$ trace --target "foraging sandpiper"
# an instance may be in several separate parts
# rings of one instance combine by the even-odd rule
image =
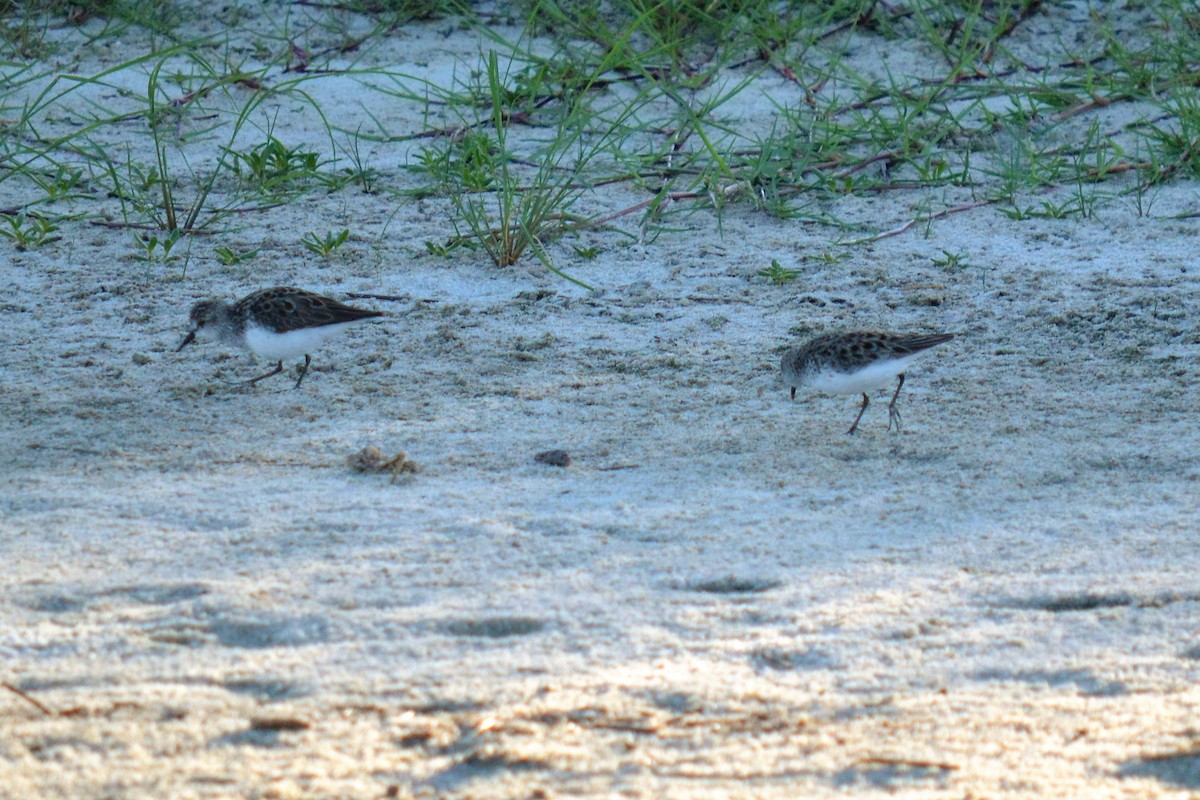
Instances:
[[[863,401],[857,417],[847,433],[854,434],[869,403],[868,391],[886,385],[894,377],[899,377],[899,382],[889,404],[889,431],[893,424],[900,430],[901,416],[895,404],[905,380],[905,373],[912,359],[928,349],[954,338],[953,334],[908,335],[895,333],[855,331],[819,336],[802,346],[788,350],[782,357],[781,369],[785,384],[790,386],[793,400],[799,387],[809,387],[819,391],[837,394],[862,394]]]
[[[275,287],[254,292],[232,304],[220,299],[211,299],[197,302],[190,311],[191,329],[176,350],[180,351],[200,334],[211,334],[225,342],[246,347],[259,356],[277,362],[275,370],[244,382],[250,384],[283,372],[283,360],[305,356],[295,388],[299,388],[311,364],[311,352],[333,334],[359,321],[385,315],[380,312],[351,307],[340,302],[305,290],[288,287]]]

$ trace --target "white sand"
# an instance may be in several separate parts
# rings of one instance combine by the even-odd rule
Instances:
[[[477,251],[427,256],[422,242],[452,236],[446,204],[340,190],[217,224],[220,235],[193,239],[189,267],[136,263],[129,230],[67,222],[61,243],[23,253],[5,248],[1,392],[0,678],[53,713],[0,689],[0,798],[742,797],[1084,798],[1185,796],[1200,789],[1196,629],[1200,460],[1195,222],[1162,219],[1195,208],[1197,184],[1182,180],[1154,194],[1153,217],[1138,217],[1132,197],[1114,199],[1093,219],[1011,221],[989,207],[960,213],[867,246],[839,247],[840,231],[774,219],[741,203],[678,221],[686,229],[637,246],[615,231],[592,232],[550,248],[558,264],[599,289],[592,294],[547,274],[533,259],[501,271]],[[353,301],[391,314],[322,348],[300,392],[286,376],[241,389],[264,365],[212,343],[174,355],[192,301],[278,284],[406,298]],[[791,404],[777,377],[779,351],[818,331],[873,328],[960,333],[912,370],[901,398],[905,431],[889,434],[882,390],[851,439],[856,399],[806,396]],[[414,74],[462,77],[477,64],[479,40],[445,21],[413,26],[354,59]],[[365,118],[353,90],[399,135],[447,124],[335,76],[305,85],[349,129]],[[833,211],[880,231],[904,225],[930,196],[936,208],[973,199],[958,189],[844,198]],[[345,459],[369,444],[420,464],[413,478],[351,472]],[[730,112],[764,125],[789,82],[767,71]],[[280,102],[276,136],[328,150],[309,107]],[[397,169],[421,142],[371,146],[385,187],[413,188],[423,177]],[[300,236],[348,227],[353,239],[327,263],[302,250]],[[610,213],[647,198],[621,185],[583,199],[586,210]],[[136,54],[141,43],[59,67],[88,75]],[[211,251],[220,245],[264,250],[240,267],[221,267]],[[149,148],[143,119],[96,136]],[[801,275],[780,287],[753,276],[773,258]],[[557,447],[572,455],[567,469],[534,463],[534,454]],[[970,254],[964,271],[934,265],[943,250]],[[595,260],[579,259],[570,244],[599,246]],[[145,91],[145,72],[115,78]],[[637,234],[636,214],[617,222]]]

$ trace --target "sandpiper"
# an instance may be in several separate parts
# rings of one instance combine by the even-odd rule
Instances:
[[[801,347],[790,349],[782,357],[781,369],[785,384],[790,386],[791,398],[795,398],[797,388],[810,387],[818,391],[837,394],[862,394],[863,401],[857,417],[847,433],[854,434],[869,403],[868,391],[887,385],[894,376],[900,380],[889,404],[889,431],[893,424],[900,430],[901,416],[895,404],[905,380],[905,373],[912,359],[924,351],[955,338],[953,334],[914,335],[882,332],[855,331],[819,336]]]
[[[287,287],[274,287],[254,292],[232,304],[220,299],[203,300],[193,305],[190,312],[191,329],[175,351],[179,352],[199,335],[210,334],[223,341],[245,347],[261,357],[278,362],[274,370],[243,383],[252,384],[283,371],[283,360],[305,356],[295,388],[299,388],[311,364],[311,352],[330,336],[358,321],[384,315],[380,312],[351,307],[340,302],[302,289]]]

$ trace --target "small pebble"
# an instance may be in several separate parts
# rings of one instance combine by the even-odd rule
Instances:
[[[534,457],[535,462],[558,467],[568,467],[572,462],[571,457],[567,451],[560,449],[553,449],[538,453]]]
[[[261,717],[250,719],[250,729],[262,731],[295,731],[306,730],[312,727],[310,723],[302,719],[287,717]]]

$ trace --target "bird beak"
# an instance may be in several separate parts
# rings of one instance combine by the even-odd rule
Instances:
[[[792,386],[794,387],[790,387],[790,398],[794,401],[796,394],[796,387]],[[185,344],[187,343],[185,340]],[[182,344],[181,347],[182,349]]]
[[[186,336],[181,343],[176,349],[175,352],[179,352],[186,346],[194,341],[196,336],[196,331],[192,329]]]

